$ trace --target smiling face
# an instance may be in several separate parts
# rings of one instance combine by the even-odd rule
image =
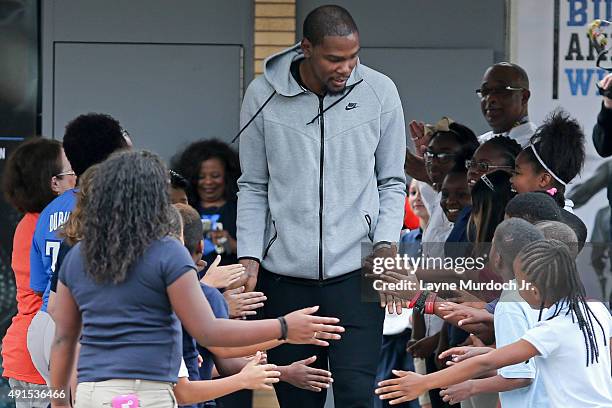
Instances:
[[[524,88],[524,85],[520,80],[514,68],[510,66],[503,66],[495,65],[486,71],[481,84],[480,89],[489,95],[481,98],[481,111],[487,122],[496,134],[508,131],[527,114],[527,105],[530,94],[528,90],[518,88]],[[507,90],[506,87],[511,87],[517,90]]]
[[[534,167],[524,150],[517,157],[515,163],[515,168],[512,176],[510,180],[514,191],[521,193],[545,190],[550,179],[546,173],[537,173],[534,168]]]
[[[466,174],[459,172],[452,172],[445,177],[442,184],[440,205],[449,221],[454,222],[456,221],[460,211],[471,204],[471,196],[468,187]]]
[[[225,200],[225,167],[222,161],[217,158],[211,158],[201,163],[197,186],[197,192],[202,205],[213,203],[213,204],[217,204]]]
[[[305,59],[303,67],[300,71],[302,79],[307,87],[317,94],[334,94],[342,92],[346,86],[347,81],[358,62],[358,55],[360,48],[359,38],[358,33],[353,33],[347,36],[325,36],[319,45],[312,45],[308,39],[302,39],[302,48],[304,53]]]
[[[497,170],[503,170],[511,174],[512,170],[512,163],[508,163],[501,150],[497,147],[489,143],[485,143],[476,150],[471,160],[472,164],[467,173],[468,181],[470,188],[485,174],[489,174]],[[481,168],[481,164],[485,164],[489,166],[489,170],[485,171]],[[508,166],[501,168],[499,166]]]

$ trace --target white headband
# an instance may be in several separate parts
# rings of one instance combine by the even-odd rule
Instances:
[[[538,153],[534,145],[535,144],[530,144],[529,146],[533,152],[536,158],[544,169],[556,180],[564,186],[567,186],[567,183],[565,182],[552,171],[544,162]]]

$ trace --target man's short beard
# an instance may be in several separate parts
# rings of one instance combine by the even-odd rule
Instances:
[[[331,96],[336,96],[341,94],[345,91],[346,87],[346,85],[341,88],[342,89],[336,90],[332,90],[327,87],[327,85],[326,85],[323,87],[324,95]]]

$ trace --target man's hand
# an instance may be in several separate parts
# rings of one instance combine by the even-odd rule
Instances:
[[[472,379],[467,381],[453,385],[443,390],[439,393],[443,400],[444,401],[450,404],[455,404],[465,400],[469,398],[473,395],[473,383]]]
[[[316,355],[303,360],[297,361],[286,367],[280,367],[281,371],[281,375],[280,380],[299,388],[315,392],[320,392],[324,389],[327,389],[333,381],[331,373],[330,371],[310,367],[316,360]]]
[[[244,318],[256,314],[256,309],[262,308],[264,304],[263,302],[268,298],[261,292],[244,292],[245,288],[246,287],[242,286],[238,288],[226,290],[223,295],[228,305],[230,318]]]
[[[259,262],[255,260],[251,259],[242,259],[238,262],[245,267],[245,273],[246,279],[243,283],[246,292],[252,292],[255,288],[257,282],[259,267]]]
[[[204,276],[200,281],[209,286],[216,288],[226,288],[239,281],[245,271],[244,265],[238,264],[219,266],[222,257],[218,255]]]
[[[602,90],[607,90],[611,88],[612,86],[612,74],[607,74],[599,83],[599,85]],[[603,102],[604,106],[608,109],[612,109],[612,99],[609,98],[604,96],[603,98]]]

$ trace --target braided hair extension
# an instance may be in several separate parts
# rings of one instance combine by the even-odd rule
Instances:
[[[555,310],[553,314],[548,320],[556,318],[567,305],[566,315],[572,312],[572,321],[576,320],[584,338],[588,365],[599,361],[599,347],[597,343],[593,321],[594,318],[604,334],[604,345],[606,345],[606,334],[603,327],[588,305],[585,298],[585,289],[578,275],[575,259],[571,256],[570,251],[566,244],[553,239],[546,239],[533,242],[522,249],[518,255],[522,270],[528,281],[534,284],[540,292],[541,302],[539,320],[541,320],[544,304],[555,304]]]

